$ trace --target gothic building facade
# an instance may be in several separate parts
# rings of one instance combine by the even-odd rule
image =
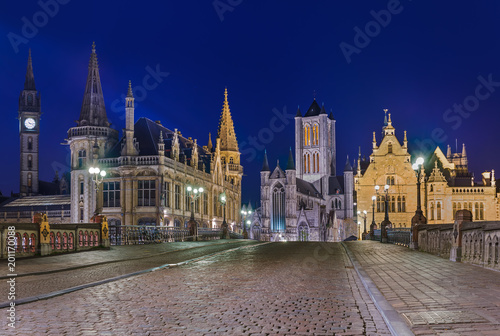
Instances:
[[[225,204],[226,219],[229,225],[239,222],[239,210],[241,202],[241,181],[243,172],[233,123],[229,107],[227,88],[224,94],[223,106],[215,146],[209,141],[207,146],[199,146],[197,139],[185,138],[178,129],[171,130],[158,121],[153,121],[143,116],[136,121],[133,92],[130,82],[125,100],[125,127],[121,139],[117,130],[111,128],[106,113],[99,73],[96,51],[93,44],[82,106],[77,125],[69,129],[67,141],[71,151],[71,222],[89,222],[96,213],[107,215],[111,230],[122,225],[157,225],[185,227],[193,209],[198,227],[220,227],[223,220],[223,205],[220,201],[220,194],[225,193],[227,200]],[[95,166],[107,172],[99,186],[99,193],[96,193],[96,184],[88,169]],[[188,196],[187,185],[204,188],[204,192],[194,201]]]
[[[377,144],[376,133],[373,132],[372,153],[367,161],[359,156],[356,174],[354,178],[358,211],[367,211],[369,225],[373,214],[378,228],[384,219],[385,213],[385,197],[387,197],[387,208],[392,227],[410,227],[417,205],[417,175],[411,165],[417,159],[409,153],[406,130],[404,134],[402,145],[396,136],[396,131],[392,124],[391,115],[387,115],[384,123],[382,140]],[[499,197],[494,170],[483,172],[481,181],[475,181],[474,176],[468,169],[468,159],[464,144],[461,152],[453,153],[449,145],[445,156],[438,146],[426,159],[420,171],[421,201],[423,214],[427,219],[427,224],[435,224],[452,223],[455,218],[456,211],[463,209],[470,210],[473,214],[473,218],[478,221],[499,219]],[[389,186],[387,193],[383,192],[385,184]],[[375,188],[376,184],[380,187],[379,192]],[[371,197],[376,197],[374,202]]]
[[[336,159],[335,120],[332,113],[328,116],[323,106],[320,107],[315,99],[303,117],[299,109],[295,118],[295,161],[291,148],[285,170],[281,168],[279,164],[271,171],[266,152],[261,173],[261,207],[254,213],[250,236],[263,240],[277,241],[281,240],[292,241],[339,241],[351,235],[356,235],[356,225],[353,220],[353,171],[348,161],[345,166],[343,175],[336,175]]]

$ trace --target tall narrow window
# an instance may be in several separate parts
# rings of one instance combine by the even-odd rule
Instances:
[[[78,166],[79,168],[83,168],[85,166],[86,162],[86,151],[84,150],[80,150],[78,153]]]
[[[30,189],[32,186],[32,173],[28,173],[28,178],[27,185]]]
[[[434,203],[431,202],[430,207],[430,220],[434,220]]]
[[[208,195],[205,191],[205,193],[203,193],[203,210],[204,208],[203,214],[207,215],[208,213]]]
[[[310,126],[308,125],[306,125],[304,129],[304,145],[306,146],[310,146],[311,142],[311,138],[310,133],[311,133]]]
[[[317,154],[313,153],[313,173],[317,172],[316,171],[316,155]]]
[[[402,208],[401,207],[401,196],[398,196],[397,201],[397,212],[401,212]]]
[[[280,183],[274,187],[272,195],[272,207],[271,228],[271,232],[285,232],[285,193],[284,188]]]
[[[120,184],[119,180],[114,182],[104,182],[103,185],[103,207],[120,207]]]
[[[478,219],[483,220],[484,220],[484,203],[480,203],[480,218]]]
[[[304,173],[307,173],[307,154],[304,154]]]
[[[377,212],[381,212],[382,207],[381,204],[381,197],[379,196],[377,196]]]
[[[138,183],[138,190],[137,188],[138,194],[138,206],[155,206],[156,204],[156,193],[155,180],[139,180]]]
[[[402,212],[406,212],[406,200],[404,195],[402,198]]]
[[[393,148],[392,143],[389,143],[388,146],[388,153],[392,153],[393,152]]]
[[[28,137],[27,148],[28,150],[32,150],[33,148],[33,139],[32,137]]]
[[[171,195],[170,197],[171,189],[171,183],[169,182],[165,182],[164,185],[164,192],[165,206],[167,207],[171,207],[171,203],[170,201]]]
[[[391,201],[391,212],[395,212],[395,198],[396,197],[392,196]]]
[[[475,220],[479,220],[479,204],[476,202],[474,206],[474,216]],[[455,220],[455,217],[454,218]]]
[[[441,220],[441,202],[437,202],[437,220]]]
[[[27,166],[28,164],[28,170],[31,170],[33,166],[33,160],[32,155],[28,155]]]

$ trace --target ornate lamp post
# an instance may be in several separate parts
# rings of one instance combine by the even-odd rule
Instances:
[[[357,212],[358,216],[359,216],[364,219],[364,231],[362,235],[362,240],[365,240],[366,238],[367,233],[366,228],[367,211],[365,210],[362,211],[362,212],[358,210]]]
[[[220,194],[219,199],[223,207],[223,215],[222,232],[222,236],[227,239],[231,238],[230,237],[227,223],[226,222],[226,208],[225,210],[226,201],[227,201],[225,192],[224,192]]]
[[[248,233],[246,229],[247,224],[251,224],[250,220],[247,220],[247,216],[249,216],[253,213],[252,212],[251,210],[245,211],[247,210],[241,210],[243,226],[243,237],[244,239],[248,239]]]
[[[199,198],[204,191],[203,187],[194,188],[190,185],[188,185],[186,191],[187,189],[187,194],[190,198],[191,208],[191,216],[189,221],[188,224],[189,231],[191,236],[193,236],[193,241],[196,241],[198,238],[198,227],[196,222],[194,219],[194,204],[195,200]]]
[[[99,194],[100,185],[106,175],[106,171],[105,170],[101,170],[97,167],[89,167],[89,172],[94,183],[94,188],[96,192],[96,205],[94,215],[94,217],[98,216],[101,210],[100,193]]]
[[[411,229],[410,233],[411,237],[410,248],[414,249],[418,249],[418,225],[427,223],[427,219],[423,214],[421,207],[420,191],[421,167],[423,166],[424,160],[421,156],[416,161],[411,167],[416,171],[417,181],[417,208],[413,217],[411,221]]]
[[[372,239],[374,233],[374,229],[376,225],[375,220],[375,206],[376,196],[372,196],[372,222],[370,226],[370,235]]]
[[[391,224],[388,213],[388,195],[389,185],[385,185],[384,188],[384,199],[385,215],[384,219],[381,223],[381,242],[383,243],[387,243],[388,238],[387,233],[387,228],[388,224],[390,226]],[[376,184],[375,189],[378,195],[380,187],[377,185]]]

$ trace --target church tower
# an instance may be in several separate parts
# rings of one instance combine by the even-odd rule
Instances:
[[[40,128],[39,124],[41,113],[41,104],[40,93],[36,90],[32,65],[31,50],[29,52],[27,69],[24,86],[19,98],[19,108],[18,113],[20,136],[20,196],[37,195],[39,191],[39,136]]]
[[[234,128],[234,126],[229,107],[228,100],[228,93],[226,87],[224,94],[224,98],[223,107],[220,119],[217,138],[220,139],[220,153],[223,170],[227,177],[228,181],[237,186],[240,186],[243,173],[240,163],[240,154]]]
[[[305,180],[309,182],[314,182],[322,179],[326,181],[326,177],[330,176],[335,176],[336,170],[335,121],[331,113],[329,117],[325,111],[324,104],[321,108],[315,99],[303,117],[299,108],[295,118],[295,148],[297,177]]]
[[[68,142],[71,152],[71,217],[72,222],[89,222],[94,212],[96,205],[95,190],[88,169],[91,165],[97,165],[97,158],[103,158],[108,151],[115,145],[118,140],[118,131],[111,129],[107,118],[99,73],[95,44],[93,44],[88,69],[88,73],[79,120],[77,120],[77,126],[69,129],[68,134]]]

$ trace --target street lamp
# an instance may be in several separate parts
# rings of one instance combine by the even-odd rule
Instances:
[[[392,224],[390,223],[388,212],[388,195],[389,185],[386,184],[384,187],[384,195],[385,193],[384,199],[385,215],[384,219],[381,224],[381,242],[383,243],[387,243],[387,226]],[[377,185],[374,187],[378,195],[379,193],[380,187]]]
[[[421,209],[420,188],[421,171],[421,167],[422,167],[424,163],[424,159],[420,156],[412,166],[413,170],[417,171],[416,172],[417,180],[417,208],[415,214],[412,218],[411,223],[411,229],[410,233],[411,237],[410,248],[414,249],[418,249],[418,225],[427,223],[427,220],[423,213]]]
[[[362,235],[362,240],[365,240],[366,238],[367,233],[366,228],[367,211],[365,210],[362,211],[362,212],[358,210],[357,213],[362,218],[364,219],[364,231]]]
[[[375,225],[376,227],[375,218],[375,207],[376,195],[372,196],[372,222],[370,226],[370,235],[372,239],[373,237],[374,231]]]
[[[248,239],[248,233],[246,229],[246,225],[251,223],[250,220],[247,220],[247,216],[249,216],[253,213],[252,212],[251,210],[245,211],[247,210],[241,210],[243,225],[243,237],[244,239]]]
[[[229,239],[230,238],[229,233],[228,226],[226,222],[226,211],[225,207],[226,203],[226,196],[225,192],[224,192],[219,195],[220,204],[221,203],[223,207],[223,216],[222,231],[223,229],[222,236],[227,239]]]
[[[96,192],[96,205],[94,215],[95,218],[99,213],[100,211],[100,202],[99,191],[100,185],[106,175],[106,171],[105,170],[101,170],[97,167],[90,167],[89,170],[88,170],[95,185],[94,188]]]
[[[187,191],[187,195],[190,199],[191,207],[191,214],[190,219],[188,223],[188,226],[190,234],[193,238],[193,241],[196,241],[198,238],[198,228],[197,224],[194,219],[194,204],[195,200],[199,198],[204,191],[203,187],[201,187],[195,188],[190,185],[188,185],[186,189]]]

